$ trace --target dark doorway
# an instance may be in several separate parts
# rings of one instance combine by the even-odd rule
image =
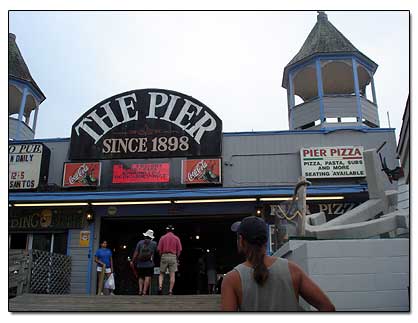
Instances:
[[[177,294],[188,294],[207,293],[207,278],[206,273],[201,264],[209,250],[215,254],[216,270],[217,275],[226,273],[243,260],[237,253],[236,236],[230,229],[232,223],[241,219],[247,215],[238,216],[236,215],[224,216],[213,216],[161,217],[113,218],[102,219],[100,240],[107,240],[110,248],[112,249],[116,282],[115,294],[136,294],[138,290],[137,282],[129,265],[129,261],[133,254],[137,242],[144,237],[142,233],[149,229],[154,230],[155,241],[158,243],[159,238],[165,234],[165,227],[171,223],[175,228],[174,233],[181,239],[183,250],[180,259],[179,270],[176,274],[176,282],[173,292]],[[154,275],[152,290],[156,290],[157,279]],[[155,258],[156,267],[159,267],[160,258],[157,254]]]

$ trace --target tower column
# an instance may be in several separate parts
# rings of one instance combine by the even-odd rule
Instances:
[[[354,81],[354,86],[357,104],[357,120],[360,125],[362,125],[362,114],[360,97],[359,84],[358,78],[357,63],[355,59],[356,58],[352,58],[352,65]]]
[[[37,118],[39,109],[39,105],[38,104],[35,110],[35,113],[33,122],[32,127],[33,133],[35,134],[36,127],[37,123]]]
[[[23,92],[22,98],[19,111],[18,119],[19,121],[17,131],[17,138],[15,139],[20,139],[21,130],[21,126],[24,112],[25,104],[26,106],[26,101],[28,93],[28,88],[29,87],[25,86]]]
[[[374,78],[372,75],[371,82],[371,86],[372,92],[373,102],[377,107],[377,101],[374,82]]]
[[[324,109],[323,95],[324,97],[323,89],[322,76],[320,60],[321,59],[317,58],[315,64],[316,62],[316,70],[317,86],[317,90],[319,99],[320,107],[320,120],[321,126],[324,121],[325,118]]]
[[[290,114],[289,117],[289,121],[290,129],[293,129],[293,109],[295,105],[294,96],[293,76],[293,72],[290,72],[289,75],[289,84],[288,93],[289,97],[288,101],[289,105],[289,110]]]

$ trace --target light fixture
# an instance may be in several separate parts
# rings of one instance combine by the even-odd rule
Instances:
[[[289,197],[290,198],[284,197],[268,197],[266,198],[260,198],[260,201],[287,201],[293,199]]]
[[[340,200],[344,199],[344,196],[310,196],[305,198],[307,199],[305,200]],[[260,201],[289,201],[293,199],[290,197],[267,197],[265,198],[260,198]]]
[[[55,207],[64,206],[83,206],[90,205],[86,202],[66,202],[64,203],[17,203],[13,205],[16,207],[52,207],[57,206]]]
[[[208,254],[210,251],[210,249],[205,250],[207,251]]]
[[[199,235],[196,235],[195,239],[196,237],[196,240],[199,240],[200,239]]]
[[[344,196],[317,196],[315,197],[308,197],[305,199],[310,200],[343,200],[344,198]]]
[[[94,212],[92,208],[90,207],[89,207],[86,212],[86,219],[89,224],[91,222],[94,221]]]
[[[90,204],[98,206],[103,205],[142,205],[161,204],[171,204],[171,201],[167,200],[158,200],[154,201],[122,201],[102,202],[93,202]]]
[[[256,216],[260,217],[262,214],[262,207],[256,207],[255,212]]]
[[[255,202],[258,200],[255,198],[232,198],[230,199],[209,199],[189,200],[175,200],[174,203],[177,204],[182,204],[201,203],[214,203],[233,202]]]

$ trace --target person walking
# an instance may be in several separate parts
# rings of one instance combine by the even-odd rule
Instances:
[[[335,311],[334,305],[316,283],[294,262],[284,259],[266,255],[267,231],[267,226],[264,220],[255,216],[245,217],[241,222],[236,222],[231,226],[231,230],[237,233],[237,241],[238,251],[246,256],[246,261],[238,265],[224,277],[221,288],[221,310],[226,311],[295,311],[302,310],[298,301],[300,296],[313,306],[320,311]]]
[[[138,276],[139,295],[148,295],[148,289],[150,285],[152,277],[154,273],[154,255],[157,245],[156,241],[152,241],[154,238],[154,230],[148,229],[144,234],[143,232],[144,239],[138,242],[135,250],[133,256],[132,263],[136,265]]]
[[[208,248],[206,256],[206,271],[207,275],[208,293],[211,294],[215,294],[216,290],[215,289],[217,280],[216,267],[216,259],[214,250],[209,250]]]
[[[159,254],[161,255],[160,265],[159,286],[159,290],[158,292],[161,296],[162,292],[162,288],[164,275],[168,267],[170,279],[169,290],[169,295],[172,295],[175,282],[175,273],[178,269],[179,257],[182,250],[181,240],[173,233],[174,228],[171,224],[166,227],[166,234],[162,236],[159,241],[157,249]]]
[[[103,240],[100,245],[100,248],[96,251],[94,259],[97,264],[97,269],[96,267],[97,275],[97,295],[103,295],[103,290],[104,278],[105,274],[107,279],[113,272],[113,268],[112,251],[107,248],[107,241]],[[113,294],[112,290],[109,294]]]

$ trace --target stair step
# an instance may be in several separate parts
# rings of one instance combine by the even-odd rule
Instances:
[[[124,295],[102,296],[74,295],[52,295],[30,294],[24,294],[9,300],[9,311],[14,312],[41,311],[66,311],[73,312],[80,311],[84,312],[91,311],[100,312],[104,311],[117,312],[125,311],[152,312],[161,312],[168,311],[172,312],[209,311],[220,311],[220,295],[186,295],[140,296]]]

